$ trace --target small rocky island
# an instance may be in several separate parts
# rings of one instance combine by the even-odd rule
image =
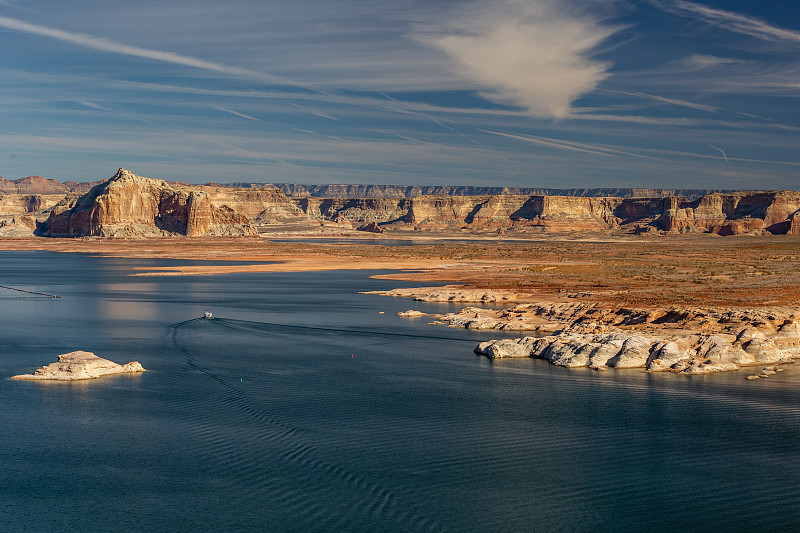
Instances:
[[[19,380],[45,380],[66,381],[92,379],[107,375],[116,374],[141,372],[146,371],[139,362],[134,361],[121,365],[97,356],[93,353],[84,351],[74,351],[58,355],[58,361],[39,368],[32,374],[25,374],[14,376],[10,379]]]

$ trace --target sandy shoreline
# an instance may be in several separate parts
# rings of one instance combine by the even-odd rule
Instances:
[[[452,266],[428,259],[406,260],[401,264],[394,258],[373,258],[323,254],[312,252],[289,254],[275,253],[268,249],[258,251],[252,249],[268,242],[262,239],[188,239],[136,240],[132,241],[116,240],[58,240],[43,238],[21,238],[17,239],[0,239],[0,250],[37,250],[67,253],[85,253],[110,257],[139,258],[184,259],[188,261],[221,261],[242,263],[235,265],[187,265],[164,267],[135,267],[134,276],[178,276],[260,272],[288,272],[342,270],[410,270],[447,268]],[[210,242],[216,246],[209,250]]]

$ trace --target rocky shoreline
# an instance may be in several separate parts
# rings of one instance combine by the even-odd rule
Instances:
[[[435,315],[432,323],[470,329],[530,332],[535,334],[519,338],[491,340],[479,344],[474,351],[489,358],[529,357],[543,359],[563,367],[587,367],[599,370],[610,368],[637,368],[652,372],[658,371],[691,374],[703,374],[738,370],[744,367],[793,363],[800,355],[800,309],[781,307],[745,308],[677,307],[642,309],[618,307],[594,303],[556,301],[543,303],[522,303],[500,310],[468,306],[455,313]],[[449,286],[437,293],[434,288],[404,289],[382,292],[386,295],[405,296],[426,301],[467,301],[471,298],[484,302],[503,301],[509,294],[467,289],[459,295],[457,287]],[[774,374],[773,368],[767,367],[757,377],[765,377]]]
[[[102,376],[115,374],[145,372],[145,370],[139,362],[135,361],[120,365],[109,360],[101,358],[90,352],[82,351],[75,351],[58,355],[58,361],[39,368],[32,374],[13,375],[12,380],[37,381],[41,380],[68,381],[94,379]]]

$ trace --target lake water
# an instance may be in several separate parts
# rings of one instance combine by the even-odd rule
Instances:
[[[645,531],[796,531],[800,525],[800,401],[798,368],[756,382],[744,380],[745,373],[691,376],[560,368],[533,359],[490,361],[471,353],[476,343],[499,334],[458,330],[394,316],[399,310],[447,311],[455,307],[357,293],[403,286],[402,282],[368,279],[365,272],[251,274],[199,277],[131,277],[132,267],[168,265],[176,261],[128,260],[42,252],[0,252],[0,285],[60,295],[61,299],[12,299],[24,294],[0,289],[0,530],[5,532],[140,531],[410,532]],[[149,372],[74,383],[18,382],[7,378],[54,361],[57,354],[82,348],[120,363],[138,359]],[[214,320],[198,319],[207,308],[214,312]]]

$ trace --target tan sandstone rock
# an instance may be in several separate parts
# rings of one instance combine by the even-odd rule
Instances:
[[[54,237],[98,236],[105,237],[128,237],[179,234],[190,236],[229,235],[254,235],[255,231],[246,216],[238,214],[226,206],[218,207],[213,205],[207,192],[201,190],[175,189],[162,180],[141,177],[121,168],[113,178],[94,187],[87,193],[77,198],[69,197],[53,208],[43,234]]]
[[[67,381],[97,378],[104,375],[141,372],[145,371],[141,364],[135,361],[120,365],[106,359],[101,358],[90,352],[82,351],[73,351],[58,356],[58,361],[39,368],[32,374],[26,374],[14,376],[10,379],[19,380],[48,380]]]

